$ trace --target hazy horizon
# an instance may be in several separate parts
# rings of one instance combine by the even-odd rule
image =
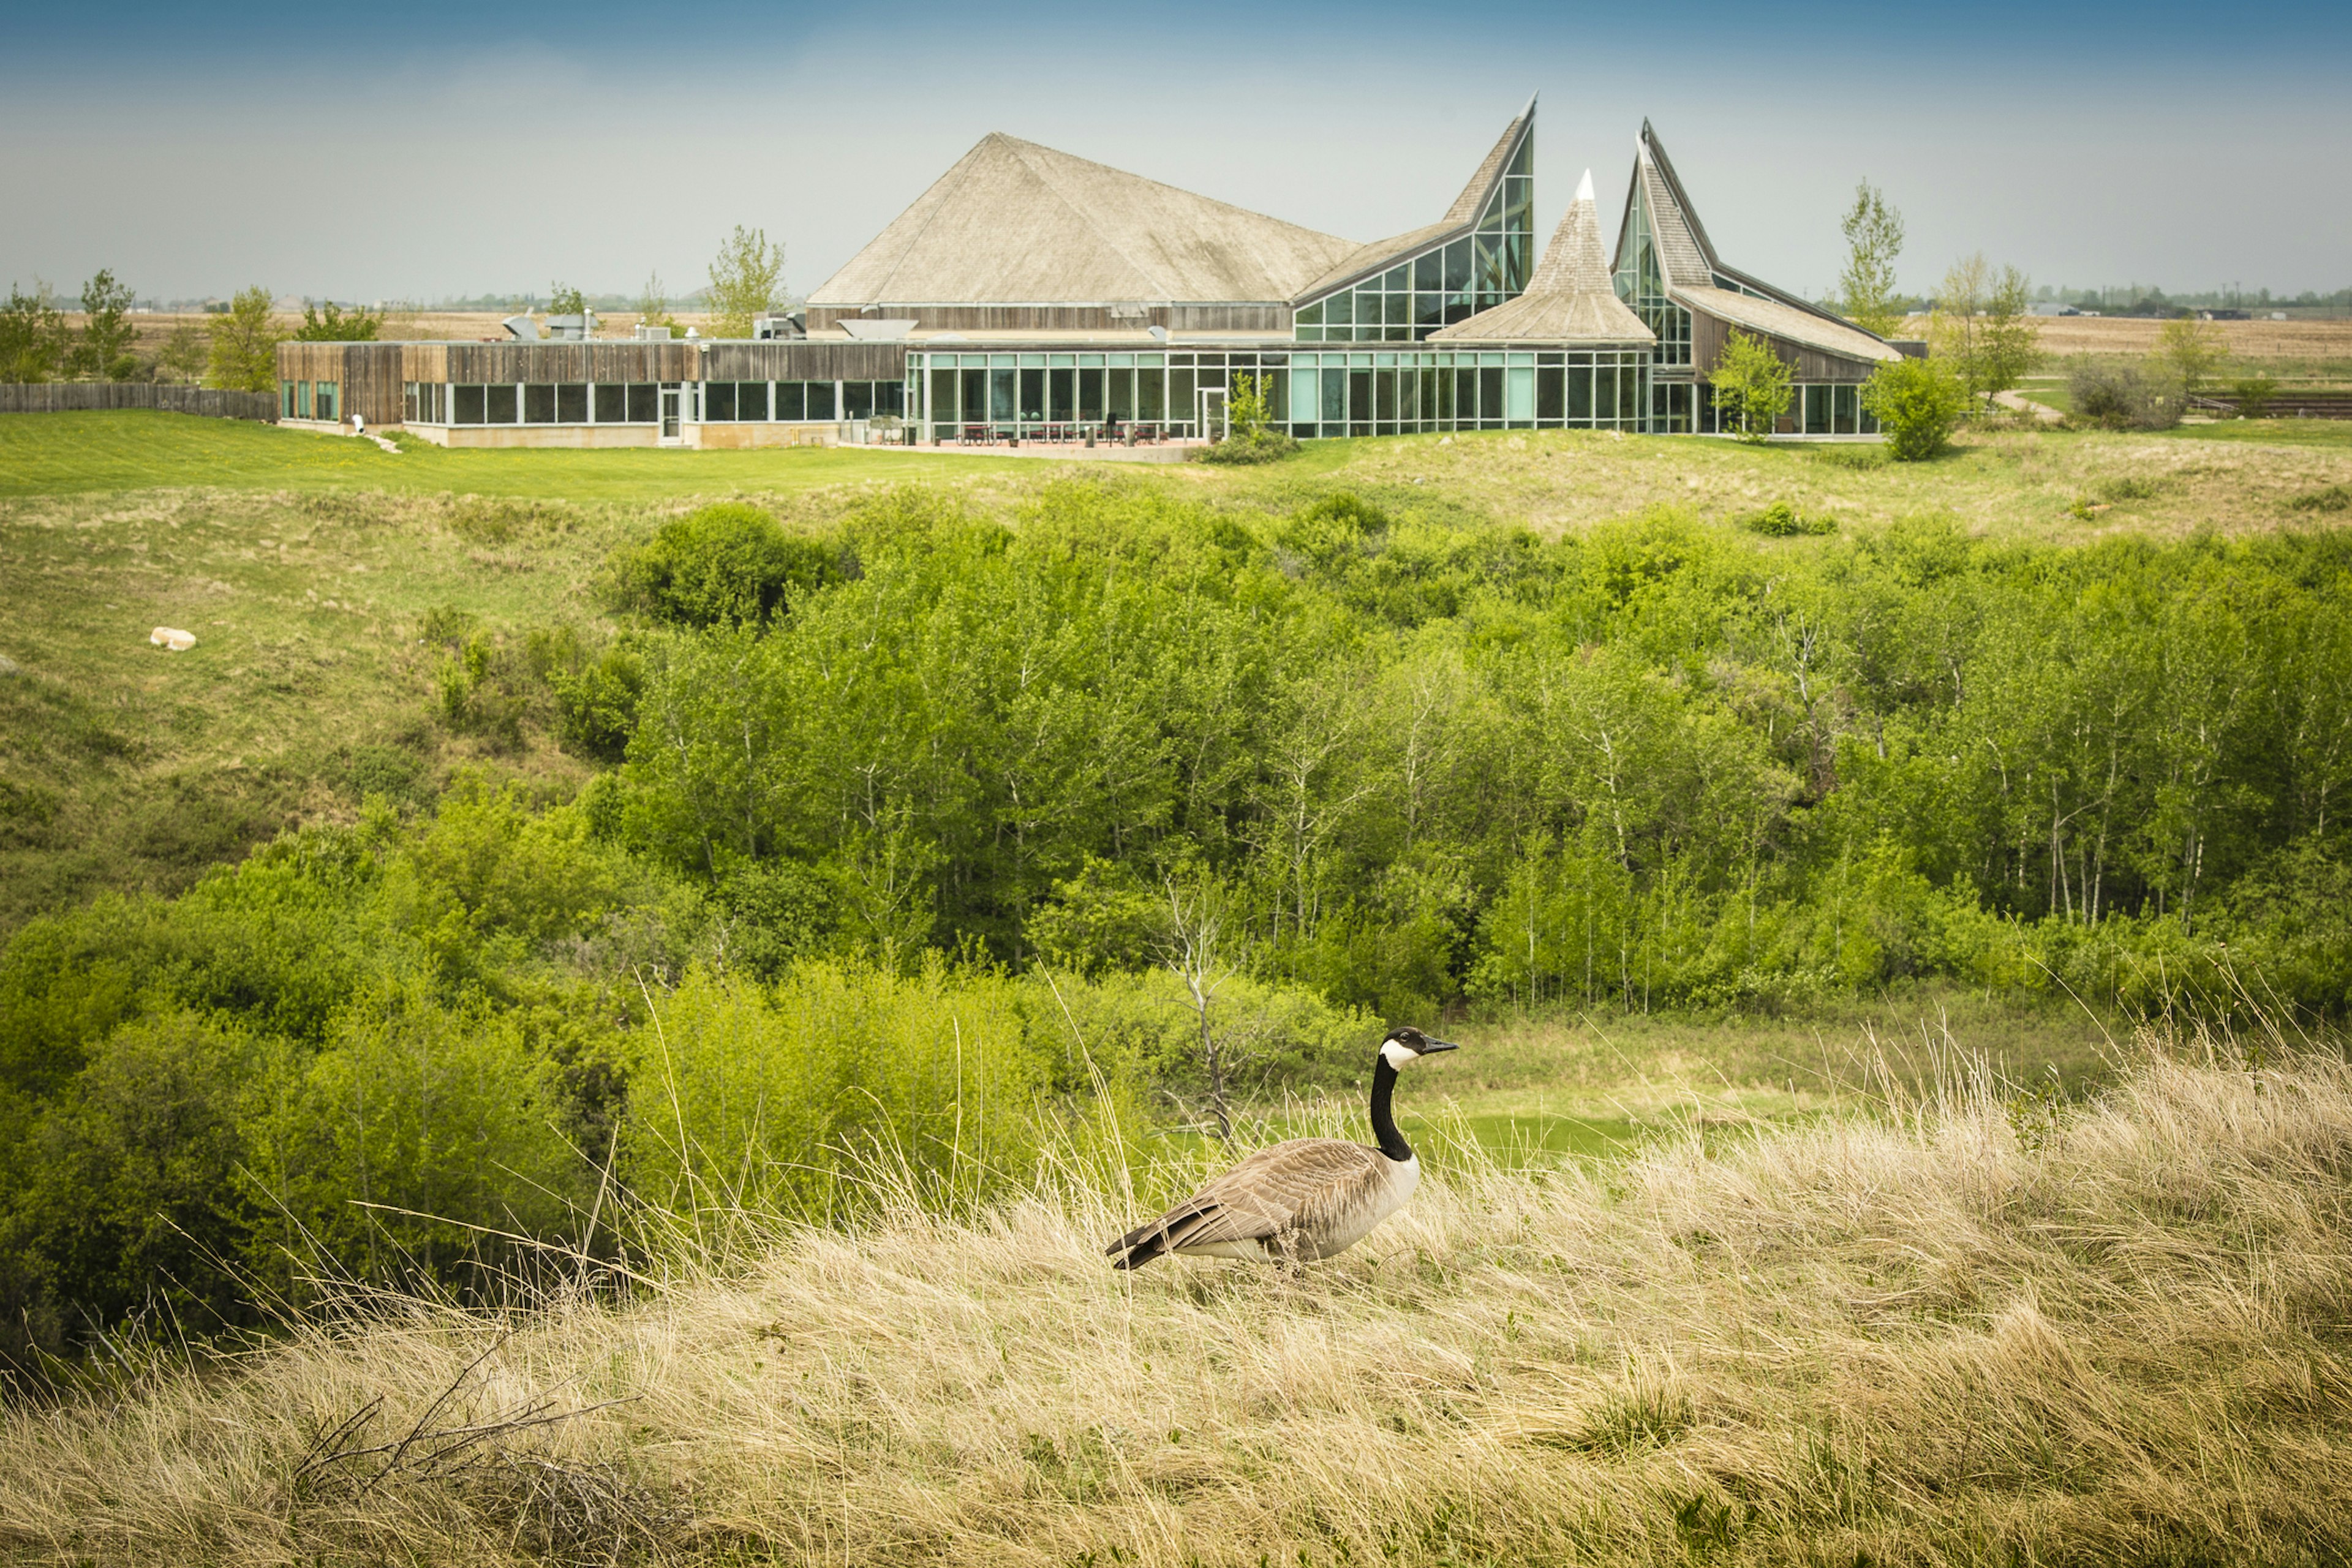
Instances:
[[[1469,24],[1384,6],[1260,15],[1188,9],[1192,30],[1042,22],[971,30],[959,12],[903,10],[883,29],[801,9],[701,5],[647,35],[641,16],[608,4],[467,10],[433,2],[404,14],[404,26],[258,4],[191,12],[136,3],[95,24],[47,12],[15,18],[0,77],[0,126],[19,153],[0,173],[0,273],[69,293],[102,266],[146,299],[195,299],[259,283],[274,294],[362,300],[545,292],[552,280],[632,297],[656,270],[676,297],[697,289],[719,238],[741,222],[786,243],[791,289],[813,289],[986,133],[998,130],[1325,231],[1368,241],[1433,220],[1531,91],[1542,95],[1537,142],[1538,222],[1546,233],[1588,166],[1612,231],[1640,123],[1653,121],[1727,260],[1810,296],[1832,286],[1843,256],[1838,222],[1861,178],[1879,185],[1908,220],[1900,285],[1926,292],[1952,260],[1977,249],[2051,286],[2333,292],[2352,284],[2352,121],[2340,83],[2352,61],[2352,18],[2314,6],[2266,15],[2264,34],[2204,35],[2186,6],[1985,8],[1965,33],[1843,5],[1796,24],[1717,5],[1680,11],[1669,34],[1616,13],[1496,6]]]

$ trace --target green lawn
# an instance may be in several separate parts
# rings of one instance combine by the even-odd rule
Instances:
[[[942,464],[952,463],[959,475],[1032,467],[1019,458],[942,458],[879,450],[803,448],[723,452],[639,448],[617,450],[446,450],[420,440],[404,440],[396,456],[368,441],[247,422],[141,411],[0,416],[0,498],[185,487],[564,497],[575,500],[649,500],[686,495],[777,494],[845,483],[940,478]]]
[[[2156,434],[2166,439],[2277,446],[2352,452],[2352,420],[2294,419],[2231,420],[2187,425]]]

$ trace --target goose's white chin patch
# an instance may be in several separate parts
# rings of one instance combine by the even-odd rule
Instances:
[[[1399,1069],[1418,1058],[1418,1053],[1394,1040],[1384,1042],[1381,1053],[1391,1067]]]

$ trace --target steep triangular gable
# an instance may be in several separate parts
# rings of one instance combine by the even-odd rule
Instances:
[[[1293,304],[1303,304],[1388,269],[1399,261],[1475,229],[1533,134],[1537,100],[1534,97],[1507,127],[1441,221],[1359,247],[1296,293]]]
[[[1528,103],[1508,125],[1440,222],[1446,226],[1472,226],[1479,219],[1522,144],[1532,138],[1538,98],[1531,96]]]
[[[1474,341],[1524,342],[1609,343],[1646,348],[1655,341],[1652,331],[1617,297],[1601,247],[1600,223],[1588,169],[1522,295],[1431,334],[1431,342]]]
[[[1644,120],[1638,140],[1633,184],[1629,189],[1625,221],[1621,227],[1617,254],[1621,266],[1637,201],[1645,203],[1656,258],[1668,290],[1716,314],[1729,314],[1721,308],[1724,299],[1746,295],[1797,311],[1834,331],[1816,335],[1847,345],[1836,351],[1876,357],[1885,342],[1811,302],[1724,263],[1706,231],[1670,159],[1649,121]],[[1846,340],[1845,333],[1860,333],[1865,344]],[[1785,314],[1772,317],[1786,323]]]

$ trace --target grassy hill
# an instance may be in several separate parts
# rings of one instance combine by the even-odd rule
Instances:
[[[1066,1165],[1002,1208],[956,1216],[898,1206],[845,1232],[760,1225],[674,1236],[636,1274],[502,1315],[383,1300],[304,1321],[286,1342],[224,1357],[130,1338],[82,1394],[52,1409],[0,1411],[0,1556],[17,1561],[238,1565],[304,1561],[1136,1563],[2318,1563],[2352,1554],[2352,1367],[2344,1306],[2352,1296],[2352,1079],[2339,1059],[2143,1038],[2108,1093],[2075,1110],[2020,1110],[1965,1068],[1924,1100],[1882,1100],[1802,1130],[1692,1131],[1616,1165],[1517,1172],[1454,1144],[1410,1209],[1346,1256],[1297,1275],[1193,1259],[1115,1275],[1099,1244],[1191,1173],[1164,1165],[1134,1192]]]
[[[749,496],[801,527],[816,528],[878,490],[910,482],[942,489],[986,514],[1015,519],[1045,486],[1090,473],[1109,486],[1171,489],[1222,507],[1280,512],[1346,490],[1404,516],[1471,530],[1526,524],[1549,536],[1664,504],[1731,533],[1777,501],[1853,537],[1921,516],[1945,517],[1981,537],[2075,543],[2114,535],[2262,531],[2313,521],[2292,503],[2352,479],[2352,426],[2316,432],[2255,424],[2158,437],[2021,433],[1981,436],[1934,465],[1885,465],[1873,448],[1751,448],[1721,442],[1549,433],[1317,443],[1299,459],[1265,470],[1156,469],[837,450],[750,452],[451,452],[414,441],[396,456],[358,440],[169,414],[125,413],[0,417],[0,649],[23,673],[0,681],[0,930],[103,889],[170,890],[295,822],[347,819],[369,788],[422,796],[482,748],[425,721],[438,654],[418,642],[422,616],[446,608],[505,630],[562,623],[598,631],[610,625],[590,585],[610,552],[700,500]],[[542,778],[577,781],[578,766],[540,742],[500,763]],[[169,656],[146,642],[157,624],[194,632],[194,650]]]

